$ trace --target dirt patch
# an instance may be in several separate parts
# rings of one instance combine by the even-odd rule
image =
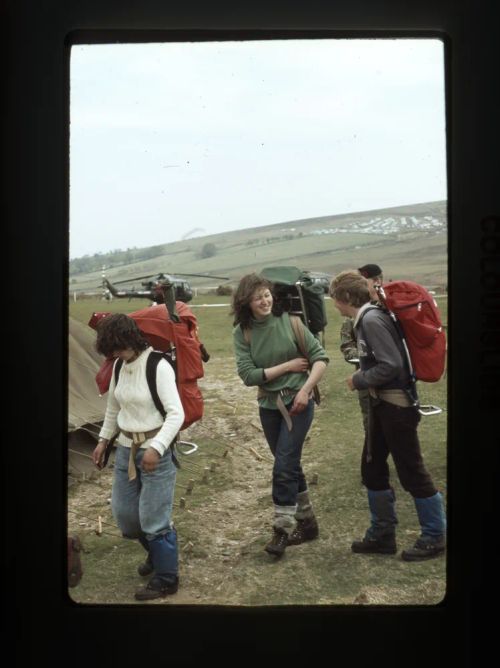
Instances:
[[[214,359],[206,366],[206,376],[200,384],[206,400],[205,415],[202,421],[182,433],[183,440],[198,443],[197,453],[181,457],[181,469],[178,473],[173,517],[179,537],[180,587],[176,596],[148,603],[152,605],[188,604],[254,606],[275,605],[437,603],[444,593],[444,559],[411,571],[401,560],[372,557],[358,559],[350,553],[350,540],[365,528],[367,513],[363,492],[347,479],[343,469],[344,448],[332,448],[330,433],[324,428],[330,421],[327,408],[319,411],[303,456],[304,469],[320,525],[320,538],[309,543],[288,548],[280,561],[271,557],[262,549],[271,534],[272,512],[271,485],[272,459],[259,424],[255,388],[245,388],[237,376],[231,359]],[[80,535],[84,544],[83,560],[85,573],[79,586],[69,591],[72,597],[78,603],[134,603],[133,590],[144,581],[135,572],[145,553],[138,543],[121,538],[110,512],[112,469],[107,469],[70,488],[68,504],[68,528]],[[389,564],[393,570],[389,585],[384,583]],[[311,484],[319,473],[320,485]]]

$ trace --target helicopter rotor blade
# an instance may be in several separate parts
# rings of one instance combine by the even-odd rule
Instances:
[[[186,273],[172,272],[171,276],[190,276],[194,277],[211,278],[223,280],[229,280],[229,277],[224,277],[213,275],[204,274]]]
[[[133,281],[140,280],[148,278],[153,278],[157,275],[155,274],[151,274],[149,275],[138,277],[134,277],[117,281],[112,281],[114,285],[133,282]]]
[[[157,278],[157,280],[166,280],[167,277],[186,276],[206,278],[216,279],[223,280],[229,280],[229,277],[224,277],[213,275],[204,274],[186,273],[173,272],[166,275],[163,271],[158,273],[139,277],[135,277],[121,280],[117,281],[113,281],[113,285],[116,285],[125,283],[129,283],[136,280],[140,280],[148,278]],[[160,278],[161,275],[164,278]]]

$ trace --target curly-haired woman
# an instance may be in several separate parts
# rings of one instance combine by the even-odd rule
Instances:
[[[116,386],[114,372],[110,384],[105,418],[93,456],[94,463],[101,469],[107,444],[118,428],[121,433],[115,459],[112,495],[112,512],[124,537],[138,539],[148,553],[148,558],[137,570],[142,575],[153,574],[148,584],[136,591],[135,598],[139,600],[149,600],[175,593],[178,588],[178,560],[176,532],[171,521],[176,471],[170,446],[183,423],[184,412],[178,393],[173,369],[165,359],[160,359],[156,371],[157,392],[166,412],[165,420],[155,405],[146,378],[146,364],[152,349],[142,335],[134,320],[125,314],[112,314],[100,321],[97,328],[96,350],[105,356],[118,358],[122,363]]]
[[[274,508],[273,535],[265,550],[272,555],[282,556],[287,545],[294,545],[317,537],[318,529],[301,464],[303,444],[313,419],[314,410],[313,389],[322,377],[328,363],[328,357],[318,341],[307,328],[303,327],[307,359],[300,354],[289,314],[283,311],[273,298],[272,284],[259,274],[249,274],[242,278],[233,296],[232,311],[234,318],[233,338],[238,374],[246,386],[258,386],[259,415],[266,439],[274,458],[272,489]]]

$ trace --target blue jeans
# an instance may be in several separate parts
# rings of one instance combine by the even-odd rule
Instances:
[[[259,415],[266,439],[274,457],[272,492],[273,501],[275,505],[286,506],[294,506],[297,501],[297,495],[307,489],[307,485],[301,465],[301,457],[303,444],[308,431],[312,423],[314,412],[314,401],[311,399],[304,411],[291,417],[293,430],[289,431],[285,421],[279,410],[273,409],[259,408]]]
[[[128,479],[128,465],[130,449],[119,444],[116,450],[111,504],[113,515],[124,537],[131,538],[138,538],[144,533],[149,542],[167,533],[170,529],[176,474],[176,469],[173,463],[170,448],[164,454],[160,459],[157,467],[152,473],[145,473],[140,467],[145,450],[139,448],[135,461],[138,476],[133,480]]]

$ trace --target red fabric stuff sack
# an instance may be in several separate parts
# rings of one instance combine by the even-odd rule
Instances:
[[[438,382],[445,371],[446,357],[446,338],[437,304],[432,296],[422,285],[409,281],[391,281],[377,289],[381,304],[394,316],[402,329],[409,353],[415,379],[427,382]]]
[[[204,376],[201,349],[202,345],[198,337],[197,320],[193,313],[185,303],[177,301],[175,305],[180,321],[176,322],[170,318],[167,308],[165,304],[153,305],[128,314],[137,324],[145,338],[155,350],[175,354],[176,379],[178,391],[185,414],[185,419],[181,431],[202,418],[204,406],[203,397],[196,381]],[[96,382],[101,395],[108,391],[114,364],[114,358],[107,358],[102,364],[96,376]],[[98,321],[110,314],[108,312],[93,313],[88,325],[96,330]]]

